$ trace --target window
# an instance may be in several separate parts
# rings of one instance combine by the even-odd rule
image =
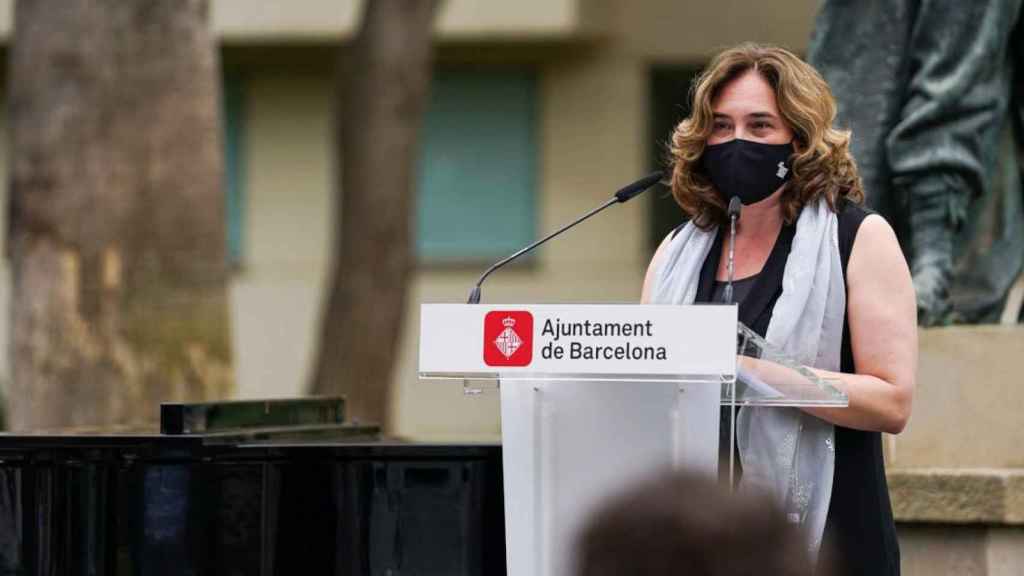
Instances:
[[[668,145],[672,132],[677,124],[689,115],[691,106],[689,90],[692,83],[702,68],[698,66],[657,66],[650,73],[650,87],[650,152],[649,159],[652,169],[665,167],[669,153]],[[676,203],[669,188],[660,184],[652,190],[650,229],[649,243],[652,251],[657,247],[668,233],[685,220],[685,215]]]
[[[537,171],[537,146],[536,73],[531,69],[506,68],[492,69],[440,69],[435,72],[421,136],[420,156],[416,172],[416,252],[420,261],[428,264],[475,263],[493,260],[512,252],[535,238],[535,195]],[[245,146],[246,88],[245,77],[240,71],[227,69],[223,78],[223,124],[227,249],[229,265],[242,265],[245,235]]]
[[[531,70],[512,69],[486,70],[454,70],[441,68],[435,74],[422,132],[418,178],[417,251],[420,261],[428,264],[488,261],[506,255],[535,238],[535,195],[537,171],[537,145],[536,74]]]

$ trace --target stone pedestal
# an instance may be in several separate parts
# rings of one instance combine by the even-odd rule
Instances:
[[[920,331],[920,362],[913,411],[909,427],[899,436],[886,438],[888,480],[901,549],[902,573],[906,576],[1004,576],[1024,574],[1024,418],[1019,414],[1024,398],[1024,326],[961,326]]]

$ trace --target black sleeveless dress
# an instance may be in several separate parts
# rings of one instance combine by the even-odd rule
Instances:
[[[830,554],[835,574],[854,576],[866,575],[887,576],[900,574],[899,551],[884,468],[881,434],[836,426],[835,431],[836,454],[832,495],[825,529],[823,554]],[[766,333],[775,304],[782,292],[782,277],[795,232],[795,226],[784,226],[762,270],[752,281],[753,285],[739,306],[739,319],[763,337]],[[855,204],[843,202],[838,213],[838,238],[844,278],[855,237],[864,218],[873,212]],[[718,268],[724,234],[720,232],[702,268],[696,302],[712,302],[715,290],[715,276]],[[850,340],[849,326],[844,322],[841,356],[841,372],[856,373]],[[723,409],[722,429],[727,430],[729,411]],[[727,433],[723,437],[726,448],[729,442]]]

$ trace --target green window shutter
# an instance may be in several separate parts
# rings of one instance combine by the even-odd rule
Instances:
[[[243,260],[244,192],[245,182],[244,147],[244,82],[239,74],[225,71],[222,84],[222,116],[224,156],[224,184],[226,207],[227,256],[229,265],[240,266]]]
[[[417,252],[421,263],[440,263],[488,261],[509,253],[534,239],[537,168],[537,136],[536,73],[532,70],[459,70],[441,69],[435,75],[431,89],[431,96],[423,127],[418,174]]]

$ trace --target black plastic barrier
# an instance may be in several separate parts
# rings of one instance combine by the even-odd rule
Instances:
[[[156,434],[105,436],[100,435],[0,436],[0,574],[39,575],[272,575],[276,574],[373,575],[499,575],[505,573],[501,455],[498,445],[426,445],[365,437],[364,430],[350,430],[333,438],[318,432],[314,440],[289,433],[229,435],[219,433],[179,436]]]

